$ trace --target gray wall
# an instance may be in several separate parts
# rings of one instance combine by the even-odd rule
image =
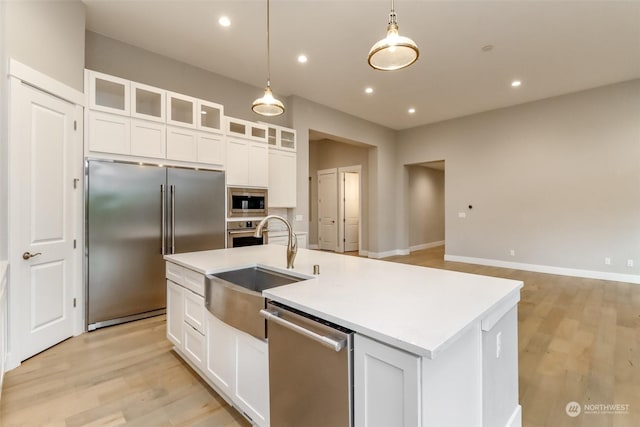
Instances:
[[[85,13],[85,5],[78,0],[66,1],[0,1],[0,59],[2,63],[0,70],[1,79],[0,86],[0,259],[7,259],[8,211],[8,193],[7,189],[8,175],[7,155],[8,141],[8,96],[7,73],[8,59],[12,58],[65,84],[82,92],[83,88]]]
[[[400,133],[397,166],[446,159],[446,253],[452,255],[624,274],[640,274],[640,79],[407,130]],[[405,215],[399,218],[399,234],[407,248],[409,228]],[[408,190],[398,192],[398,203],[405,208]],[[407,170],[396,176],[407,189]],[[634,259],[635,265],[632,269],[626,266],[627,259]],[[613,259],[610,266],[604,265],[605,256]],[[458,212],[466,212],[467,218],[458,218]],[[515,257],[508,255],[511,248],[515,250]]]
[[[86,68],[180,93],[219,103],[224,105],[225,115],[253,121],[263,121],[290,127],[290,106],[287,99],[280,99],[285,103],[286,112],[281,116],[268,118],[258,115],[251,110],[252,102],[263,94],[264,88],[255,87],[187,64],[110,38],[87,30],[86,37],[85,64]]]
[[[362,231],[361,246],[364,250],[368,250],[369,219],[368,202],[369,189],[368,184],[368,172],[369,152],[370,147],[353,145],[325,139],[318,141],[310,141],[309,146],[309,154],[310,206],[309,244],[318,244],[317,183],[317,170],[337,168],[358,165],[362,166],[360,178],[361,184],[361,204],[363,208],[361,214],[361,227]]]
[[[84,58],[85,6],[80,0],[30,0],[28,1],[6,1],[6,22],[7,54],[22,63],[83,93]]]
[[[395,250],[397,246],[395,223],[397,207],[393,202],[395,198],[395,182],[394,178],[396,163],[395,131],[296,96],[290,97],[293,127],[297,130],[298,143],[297,160],[298,175],[297,188],[298,205],[293,214],[303,216],[303,221],[296,221],[295,228],[301,231],[308,231],[309,227],[309,187],[308,183],[309,171],[309,129],[329,135],[340,137],[339,139],[363,143],[372,147],[368,151],[368,204],[362,208],[368,211],[368,252],[375,256],[380,253]]]
[[[409,198],[408,202],[409,214],[409,229],[410,233],[409,240],[410,247],[437,242],[445,241],[445,196],[444,192],[445,178],[445,171],[437,170],[422,166],[415,165],[408,167]]]

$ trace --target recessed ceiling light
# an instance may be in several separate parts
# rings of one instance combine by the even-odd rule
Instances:
[[[308,57],[306,55],[302,54],[298,56],[297,61],[300,63],[306,63],[308,61]]]
[[[372,94],[374,90],[373,89],[372,87],[366,87],[365,89],[365,93],[370,94]]]
[[[218,22],[221,26],[225,27],[229,27],[231,24],[231,23],[230,19],[226,16],[223,16],[219,18]]]
[[[414,114],[416,111],[416,109],[414,108],[409,108],[408,111],[409,114]]]
[[[511,82],[511,86],[514,87],[520,87],[522,83],[520,80],[515,80]]]
[[[493,50],[494,46],[489,44],[484,46],[480,49],[485,52],[489,52],[489,51]]]

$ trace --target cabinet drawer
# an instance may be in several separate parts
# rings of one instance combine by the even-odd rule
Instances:
[[[187,269],[171,262],[166,262],[166,278],[188,289],[198,295],[204,297],[204,292],[205,277],[203,274]]]
[[[204,365],[205,351],[205,337],[188,324],[185,323],[184,328],[184,352],[191,362],[200,369],[203,369]]]
[[[187,269],[183,269],[184,275],[183,283],[182,283],[184,287],[190,290],[196,294],[202,297],[204,294],[205,276],[197,272]]]
[[[183,280],[183,268],[177,265],[170,262],[166,262],[166,278],[174,282],[175,283],[182,284]]]
[[[193,327],[202,334],[204,334],[204,298],[190,291],[185,290],[184,295],[184,321]]]

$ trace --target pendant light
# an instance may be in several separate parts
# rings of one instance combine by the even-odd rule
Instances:
[[[415,42],[407,37],[400,36],[398,32],[398,27],[394,5],[394,0],[391,0],[391,9],[386,37],[374,44],[369,53],[368,58],[368,62],[371,67],[377,70],[390,71],[401,69],[407,67],[415,62],[418,58],[419,54],[419,50]]]
[[[270,85],[270,47],[269,0],[267,0],[267,79],[267,85],[263,96],[255,100],[252,105],[252,110],[256,113],[265,116],[277,116],[284,113],[285,109],[283,103],[274,97]]]

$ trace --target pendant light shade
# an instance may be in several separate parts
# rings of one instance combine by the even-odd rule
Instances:
[[[265,116],[276,116],[284,113],[285,109],[283,103],[277,99],[273,97],[273,96],[269,83],[265,90],[263,97],[257,99],[253,102],[252,109],[255,113]]]
[[[267,85],[263,96],[255,100],[252,105],[252,110],[256,113],[265,116],[277,116],[284,113],[285,109],[283,103],[274,97],[271,89],[270,80],[270,29],[269,0],[267,0],[267,15],[266,13],[267,21]]]
[[[419,50],[415,42],[407,37],[400,36],[398,30],[398,26],[394,6],[394,1],[392,0],[386,37],[374,44],[369,53],[368,58],[368,62],[371,67],[378,70],[389,71],[397,70],[407,67],[415,62],[419,56]]]

